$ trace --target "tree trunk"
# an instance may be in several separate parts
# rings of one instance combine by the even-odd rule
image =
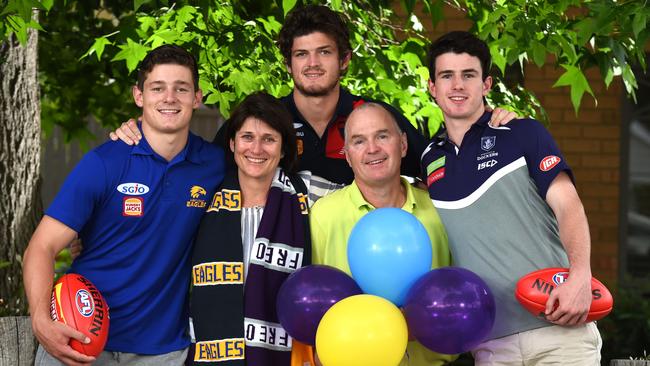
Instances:
[[[0,45],[0,279],[0,315],[12,315],[25,314],[27,307],[22,282],[22,255],[42,213],[42,205],[40,195],[40,111],[39,88],[37,74],[37,32],[33,29],[28,32],[28,42],[21,46],[13,35]]]
[[[31,322],[30,318],[26,316],[21,316],[17,317],[0,317],[0,366],[30,366],[34,365],[34,360],[37,347],[37,343],[32,333]]]

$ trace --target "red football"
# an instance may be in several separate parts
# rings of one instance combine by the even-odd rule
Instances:
[[[54,286],[51,303],[51,313],[52,319],[63,323],[87,335],[90,339],[90,344],[85,344],[73,339],[69,343],[72,348],[81,353],[91,356],[98,356],[103,350],[107,340],[109,329],[109,309],[102,295],[90,281],[81,275],[69,273],[61,277]]]
[[[515,289],[515,296],[524,308],[536,316],[544,318],[545,307],[548,298],[553,289],[563,283],[569,277],[569,270],[566,268],[547,268],[532,272],[520,278]],[[604,317],[610,313],[613,307],[613,299],[611,294],[607,288],[598,280],[592,277],[591,285],[592,293],[592,303],[586,321],[592,321],[600,319]]]

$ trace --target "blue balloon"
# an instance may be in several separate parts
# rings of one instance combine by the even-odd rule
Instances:
[[[424,346],[436,352],[446,354],[454,354],[466,352],[474,348],[484,340],[491,330],[494,324],[496,310],[494,297],[488,285],[477,275],[469,270],[458,267],[444,267],[431,271],[417,281],[409,291],[404,309],[410,333]]]
[[[350,269],[353,277],[365,293],[382,297],[400,306],[404,303],[407,292],[416,280],[430,270],[432,265],[432,254],[431,241],[426,230],[416,217],[402,209],[394,208],[379,208],[368,213],[361,218],[353,228],[348,240],[347,252]]]

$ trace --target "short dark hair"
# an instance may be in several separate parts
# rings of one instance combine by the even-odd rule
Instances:
[[[293,123],[293,118],[282,102],[265,92],[256,92],[247,96],[233,111],[230,118],[225,126],[225,141],[228,143],[235,138],[236,133],[241,129],[245,121],[251,117],[263,121],[280,134],[282,139],[282,151],[284,155],[280,161],[279,165],[288,172],[292,172],[297,160],[297,145]]]
[[[144,82],[146,78],[156,65],[165,64],[174,64],[188,67],[192,74],[195,91],[199,89],[198,84],[199,79],[197,62],[193,56],[186,50],[180,46],[172,45],[162,45],[150,51],[138,65],[138,78],[137,85],[140,90],[143,90]]]
[[[342,14],[322,5],[307,5],[296,7],[289,12],[281,29],[279,34],[278,45],[287,65],[291,66],[291,52],[294,38],[304,36],[316,32],[321,32],[333,38],[337,45],[339,57],[342,61],[347,54],[351,53],[350,36],[348,28]]]
[[[486,43],[471,33],[464,31],[453,31],[443,35],[432,43],[429,49],[428,56],[430,79],[435,82],[435,66],[436,58],[441,55],[450,52],[458,54],[465,53],[478,58],[481,65],[482,79],[485,80],[489,74],[491,63],[491,57],[489,49]]]

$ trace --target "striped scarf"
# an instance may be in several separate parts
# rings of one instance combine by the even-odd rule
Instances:
[[[197,343],[192,345],[190,354],[194,363],[202,365],[212,362],[222,365],[290,365],[292,340],[279,323],[276,311],[276,296],[284,280],[294,271],[310,262],[311,250],[309,227],[307,216],[307,190],[303,181],[295,175],[287,175],[283,170],[278,169],[271,185],[252,251],[244,287],[244,269],[241,233],[241,209],[242,199],[236,171],[228,173],[209,206],[198,230],[192,260],[192,276],[191,313]]]

